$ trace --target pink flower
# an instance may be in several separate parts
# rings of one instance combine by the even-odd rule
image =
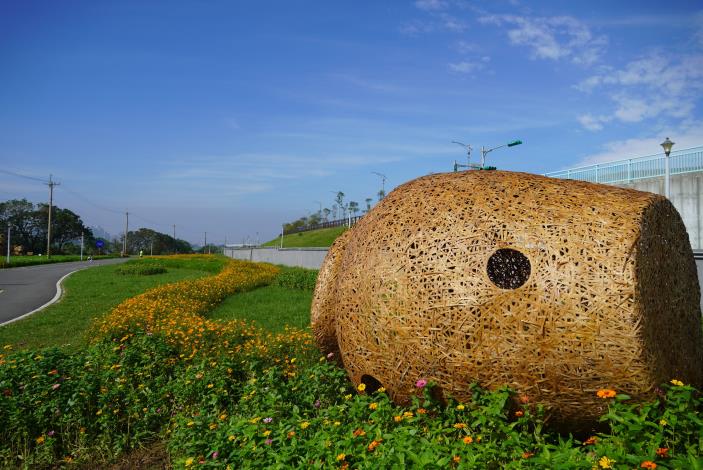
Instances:
[[[271,445],[273,441],[271,440],[273,439],[267,439],[265,442],[266,445]]]
[[[213,459],[217,459],[219,455],[219,453],[220,452],[217,451],[213,452],[212,457]]]
[[[326,359],[332,359],[334,357],[334,353],[333,352],[329,352],[331,353],[328,353],[326,357],[328,358]]]
[[[58,384],[54,384],[52,387],[53,390],[55,390],[59,388],[60,386],[60,384],[56,383]]]
[[[427,380],[423,379],[419,379],[415,384],[417,388],[424,388],[427,384]]]

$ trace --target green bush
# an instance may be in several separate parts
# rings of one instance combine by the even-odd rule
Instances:
[[[294,289],[313,291],[317,281],[318,271],[314,270],[295,267],[279,266],[280,271],[273,284],[283,287]]]
[[[139,262],[128,262],[121,266],[114,271],[118,274],[127,275],[153,275],[166,273],[167,271],[165,267],[161,265],[157,264],[143,264]]]
[[[602,417],[607,432],[576,438],[546,429],[541,409],[527,400],[518,409],[509,388],[489,392],[474,385],[472,401],[461,405],[450,398],[443,404],[431,398],[433,384],[418,383],[418,395],[408,407],[395,406],[384,391],[353,390],[344,370],[327,358],[312,359],[306,353],[302,338],[286,343],[257,339],[255,349],[239,348],[232,344],[216,356],[197,356],[187,359],[159,335],[130,334],[121,339],[105,340],[71,356],[54,349],[0,355],[0,467],[52,467],[68,462],[95,466],[131,449],[140,448],[156,440],[166,441],[174,467],[251,468],[418,468],[549,468],[580,469],[603,468],[631,469],[655,463],[660,468],[701,468],[703,451],[701,435],[703,405],[699,391],[677,382],[663,385],[658,400],[644,405],[631,404],[625,394],[606,399],[610,409]]]

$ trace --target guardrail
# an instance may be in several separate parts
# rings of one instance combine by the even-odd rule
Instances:
[[[339,219],[331,221],[323,222],[313,225],[298,227],[294,229],[284,231],[284,235],[293,234],[308,231],[341,226],[353,226],[362,218],[363,216],[354,216],[350,218]]]
[[[580,167],[548,173],[544,175],[556,178],[572,179],[607,184],[620,184],[638,180],[665,176],[665,154],[657,154],[648,156]],[[673,175],[703,171],[703,146],[673,151],[670,156],[670,174]]]

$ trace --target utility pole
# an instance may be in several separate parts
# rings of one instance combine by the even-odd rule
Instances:
[[[151,239],[150,248],[150,256],[153,256],[153,238]]]
[[[372,172],[372,174],[375,174],[379,176],[382,180],[382,186],[381,195],[382,193],[384,198],[385,196],[385,182],[387,178],[386,175],[383,174],[378,172]]]
[[[127,245],[128,227],[129,213],[127,210],[125,214],[126,216],[126,221],[124,238],[123,245],[123,255],[127,257]]]
[[[280,249],[284,248],[283,247],[283,244],[284,228],[285,225],[282,225],[281,235],[280,242]]]
[[[7,262],[9,266],[10,260],[10,250],[11,244],[10,240],[11,234],[11,228],[8,220],[7,240]]]
[[[205,249],[207,246],[207,232],[204,232],[204,246],[203,253],[204,255]],[[209,250],[208,253],[209,255]]]
[[[52,181],[52,175],[50,174],[48,185],[50,190],[50,195],[48,213],[48,218],[47,241],[47,259],[50,259],[51,231],[52,208],[53,204],[53,190],[54,186],[60,185],[60,183],[56,183]]]
[[[174,255],[176,252],[176,226],[177,225],[173,224],[173,234],[174,244],[173,249]]]
[[[81,247],[80,256],[80,260],[83,261],[84,242],[84,234],[82,231],[81,236]]]

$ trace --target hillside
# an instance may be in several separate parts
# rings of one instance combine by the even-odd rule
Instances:
[[[340,235],[348,228],[344,227],[329,228],[287,235],[283,236],[283,248],[304,247],[329,247],[339,235]],[[262,244],[262,246],[280,246],[280,237]]]

